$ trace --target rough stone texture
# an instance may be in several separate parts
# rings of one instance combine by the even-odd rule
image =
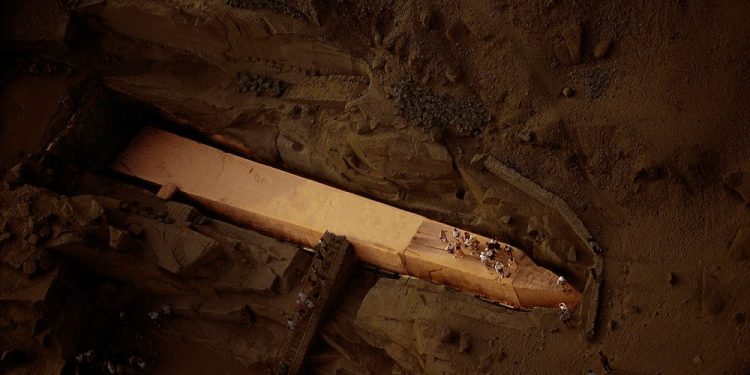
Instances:
[[[283,95],[286,89],[287,85],[284,81],[278,80],[265,76],[252,74],[247,72],[237,72],[238,90],[241,94],[247,92],[253,93],[258,96],[268,95],[274,97],[279,97]]]
[[[750,260],[750,227],[746,227],[739,229],[734,239],[729,251],[729,257],[734,260],[738,260],[745,261]]]
[[[170,183],[163,185],[159,190],[156,195],[159,198],[164,200],[168,200],[172,198],[177,192],[178,191],[178,187],[173,184]]]
[[[108,225],[109,241],[109,247],[117,251],[124,251],[132,246],[132,240],[128,232],[123,230],[118,229]]]
[[[364,91],[367,87],[367,78],[358,76],[329,75],[320,77],[316,76],[308,77],[296,83],[285,96],[286,100],[308,104],[312,104],[324,106],[332,106],[335,108],[344,109],[345,104],[362,96]]]
[[[605,38],[598,42],[595,47],[594,50],[594,57],[598,59],[602,59],[602,58],[606,57],[610,49],[612,42],[612,38],[606,37]]]
[[[581,44],[583,32],[583,28],[580,24],[576,23],[566,28],[562,33],[562,35],[569,57],[570,64],[575,65],[579,64],[581,61]]]
[[[701,307],[704,315],[717,315],[722,311],[725,305],[724,295],[721,289],[721,284],[717,276],[711,273],[704,271],[703,275],[701,297]]]
[[[583,242],[588,244],[592,236],[581,221],[565,201],[532,181],[524,177],[514,170],[506,166],[494,157],[489,157],[484,164],[486,169],[491,173],[505,182],[526,193],[546,206],[558,212],[571,228]],[[590,249],[593,253],[594,249]]]
[[[418,126],[427,129],[435,126],[445,130],[452,130],[462,134],[478,135],[482,132],[485,123],[490,121],[491,117],[486,111],[482,103],[474,100],[453,98],[444,94],[440,94],[419,86],[414,80],[404,80],[393,88],[396,98],[395,103],[397,113]]]
[[[398,280],[381,278],[368,294],[360,306],[355,324],[359,333],[369,344],[384,350],[402,367],[411,372],[422,373],[475,373],[477,364],[475,357],[500,352],[500,347],[482,344],[495,335],[501,336],[499,342],[518,336],[520,332],[536,332],[540,330],[542,320],[556,322],[556,311],[552,309],[536,309],[532,312],[522,314],[489,304],[465,294],[441,287],[419,279],[404,277]],[[487,364],[491,370],[501,372],[501,362]],[[469,355],[455,356],[462,346]],[[490,332],[486,331],[489,326],[496,327]],[[474,344],[469,348],[469,336]],[[456,332],[462,332],[458,341]]]
[[[26,46],[63,48],[68,29],[70,15],[55,2],[40,0],[28,0],[26,1],[3,1],[0,5],[0,39],[5,43],[10,42],[14,44]]]
[[[308,19],[308,15],[307,15],[286,1],[280,0],[226,0],[226,4],[233,7],[247,9],[271,9],[292,17],[302,20]],[[303,0],[297,0],[293,3],[299,3],[303,5],[308,4],[312,4],[312,2]],[[310,14],[312,20],[317,21],[317,14]],[[312,7],[307,11],[314,10]]]
[[[168,201],[170,202],[166,202],[165,206],[167,213],[167,217],[171,219],[176,223],[185,222],[190,222],[194,220],[198,215],[198,211],[193,207],[189,205],[172,201]]]
[[[187,228],[163,224],[152,220],[148,225],[143,225],[145,234],[144,240],[149,248],[155,253],[158,265],[172,273],[180,274],[190,270],[194,266],[205,256],[218,247],[217,241]]]
[[[724,177],[723,181],[726,186],[732,190],[742,198],[746,203],[750,204],[750,166],[745,166],[738,171],[736,171],[728,174]]]

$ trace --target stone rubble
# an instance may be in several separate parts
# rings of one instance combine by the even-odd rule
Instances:
[[[286,3],[278,0],[225,0],[226,5],[237,8],[254,10],[261,9],[271,9],[291,17],[302,20],[306,20],[307,18],[303,13]]]
[[[402,116],[419,127],[428,130],[435,128],[446,130],[452,129],[462,135],[477,135],[481,134],[486,123],[491,120],[491,115],[487,113],[482,102],[469,99],[457,99],[447,95],[434,92],[417,84],[413,79],[407,79],[393,86],[395,96],[396,114]]]
[[[249,92],[253,93],[257,96],[268,95],[274,97],[279,97],[283,95],[288,85],[283,81],[274,79],[260,75],[256,75],[246,72],[237,72],[238,90],[241,93]]]

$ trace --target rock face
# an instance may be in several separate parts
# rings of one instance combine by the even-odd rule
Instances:
[[[4,350],[15,340],[25,338],[24,349],[37,337],[52,357],[42,371],[40,358],[35,358],[34,372],[59,373],[66,360],[90,348],[95,342],[87,334],[108,335],[118,313],[127,311],[131,303],[144,293],[158,305],[169,304],[173,315],[169,328],[162,327],[164,336],[198,342],[220,352],[227,358],[250,366],[265,358],[264,351],[283,327],[281,311],[272,300],[280,293],[290,293],[299,268],[305,268],[306,255],[290,245],[245,229],[213,220],[204,220],[203,225],[172,223],[171,214],[185,219],[198,214],[196,210],[183,204],[167,204],[144,192],[128,197],[142,201],[137,205],[124,204],[116,199],[87,195],[70,198],[26,185],[9,192],[0,187],[0,229],[13,235],[7,238],[0,249],[0,305],[13,304],[13,310],[0,309],[0,333]],[[77,286],[78,278],[85,280],[86,286]],[[265,321],[262,327],[254,326],[260,318]],[[35,235],[34,246],[27,241]],[[150,306],[139,306],[139,312]]]
[[[152,220],[150,223],[140,222],[144,229],[145,233],[145,241],[149,248],[152,249],[157,259],[157,264],[161,267],[175,274],[180,274],[188,271],[212,251],[218,247],[217,241],[187,228],[164,224]]]
[[[359,309],[355,324],[359,333],[369,344],[382,349],[400,366],[413,373],[476,373],[478,357],[496,355],[501,349],[496,345],[481,345],[486,340],[497,340],[501,343],[517,336],[519,331],[538,332],[541,318],[555,322],[557,312],[552,309],[540,309],[521,315],[499,307],[485,303],[465,294],[444,288],[419,279],[403,278],[396,280],[381,278],[368,294]],[[485,363],[486,371],[501,371],[499,360],[492,363]],[[491,333],[485,327],[496,327]],[[426,309],[426,304],[432,308]]]

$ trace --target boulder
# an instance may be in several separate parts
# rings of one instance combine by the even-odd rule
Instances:
[[[143,225],[146,234],[145,241],[148,248],[152,249],[156,256],[158,265],[168,271],[175,274],[180,274],[190,270],[194,266],[203,258],[219,245],[217,241],[187,228],[162,223],[155,221],[151,221],[150,225]]]
[[[91,196],[83,195],[85,196],[78,196],[70,198],[69,201],[70,205],[73,210],[73,214],[79,225],[84,227],[93,224],[103,217],[104,213],[104,208]]]
[[[132,243],[131,238],[128,232],[116,228],[111,226],[108,226],[109,239],[108,243],[109,247],[117,251],[125,251],[130,247]]]
[[[170,201],[165,204],[167,217],[173,220],[178,223],[185,222],[189,222],[196,218],[199,212],[193,207],[179,202]]]
[[[178,187],[172,183],[168,183],[168,184],[163,185],[156,194],[157,198],[159,198],[163,200],[168,200],[172,198],[177,192],[178,191]]]

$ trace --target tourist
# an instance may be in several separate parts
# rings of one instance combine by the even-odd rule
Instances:
[[[462,250],[460,243],[456,245],[455,250],[453,254],[454,258],[463,258],[465,255]]]
[[[602,365],[604,373],[608,373],[612,371],[613,371],[609,362],[609,360],[607,356],[602,353],[604,352],[599,351],[598,353],[600,361]]]
[[[493,260],[495,259],[495,252],[493,248],[489,247],[488,248],[485,253],[488,259]]]
[[[510,245],[506,244],[505,248],[504,246],[504,251],[508,259],[514,259],[512,252],[512,248]]]
[[[313,302],[310,300],[309,299],[306,303],[306,306],[308,310],[312,310],[315,306]]]
[[[453,254],[455,250],[455,245],[450,243],[446,246],[445,250],[449,253],[452,254]]]
[[[469,247],[471,251],[472,254],[477,255],[479,250],[480,242],[475,238],[473,238],[470,243]]]
[[[518,270],[518,265],[515,259],[509,259],[508,262],[508,268],[512,269],[513,270]]]
[[[295,313],[302,318],[306,316],[307,312],[305,309],[305,305],[304,302],[298,301],[297,302],[295,306]]]
[[[454,226],[453,231],[453,237],[458,240],[459,240],[461,236],[460,235],[460,231],[456,228]]]
[[[305,302],[307,300],[307,296],[304,292],[300,291],[298,295],[298,302]]]
[[[489,259],[486,254],[486,252],[482,252],[480,255],[480,261],[485,265],[486,269],[490,269],[489,263]]]
[[[559,286],[564,286],[566,283],[566,281],[563,276],[559,276],[557,279],[556,284]]]
[[[442,229],[441,228],[439,237],[440,241],[447,244],[448,242],[447,233],[446,235],[446,230]]]
[[[287,323],[288,328],[291,330],[295,330],[296,326],[294,322],[291,318],[288,318]]]
[[[495,262],[494,268],[497,273],[500,274],[501,278],[505,276],[503,263],[502,265],[502,263],[499,260]]]
[[[565,303],[560,303],[559,305],[560,313],[559,320],[565,324],[567,325],[569,322],[571,318],[571,314],[569,309]]]
[[[590,247],[596,255],[601,253],[601,248],[598,244],[593,238],[589,238],[588,243]]]

